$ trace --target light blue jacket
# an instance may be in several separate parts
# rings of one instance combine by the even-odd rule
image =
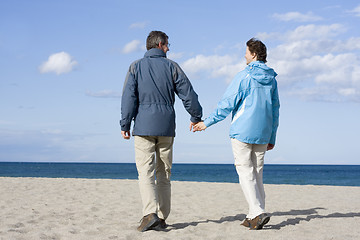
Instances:
[[[217,108],[209,117],[205,119],[204,124],[208,127],[226,118],[232,112],[232,120],[230,130],[230,137],[246,143],[255,144],[275,144],[277,130],[279,123],[279,111],[280,105],[279,101],[276,77],[277,75],[273,69],[268,67],[263,61],[253,61],[245,69],[237,74],[227,89],[223,97],[219,102]]]

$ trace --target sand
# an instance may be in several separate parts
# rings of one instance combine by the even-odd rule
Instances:
[[[1,178],[0,179],[0,239],[4,240],[81,239],[87,240],[124,239],[130,240],[137,239],[175,239],[220,239],[317,239],[360,239],[360,187],[317,186],[309,185],[264,185],[267,196],[267,210],[271,215],[271,220],[262,230],[252,231],[240,225],[247,211],[247,205],[238,183],[172,182],[172,211],[167,221],[169,227],[164,231],[148,231],[140,234],[136,229],[142,216],[141,209],[141,203],[137,181],[132,180],[71,179],[31,178]]]

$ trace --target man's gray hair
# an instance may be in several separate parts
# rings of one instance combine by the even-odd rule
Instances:
[[[150,32],[147,38],[146,45],[147,50],[149,50],[153,48],[157,48],[160,42],[162,43],[162,45],[166,44],[168,41],[168,37],[164,32],[158,31],[154,31]]]

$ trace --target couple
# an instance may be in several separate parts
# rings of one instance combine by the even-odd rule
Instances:
[[[249,206],[249,211],[242,225],[251,229],[261,229],[270,219],[265,210],[265,195],[262,178],[265,152],[274,148],[279,116],[279,101],[275,71],[265,65],[267,53],[265,45],[260,41],[252,38],[247,42],[246,57],[247,67],[235,76],[215,110],[209,117],[202,121],[202,108],[199,102],[198,97],[189,80],[177,63],[166,58],[166,54],[169,49],[168,36],[160,31],[153,31],[148,35],[146,43],[147,51],[143,58],[132,63],[129,68],[123,88],[121,107],[121,133],[124,139],[130,139],[130,123],[134,121],[133,133],[135,148],[135,157],[143,208],[143,217],[140,225],[137,229],[141,232],[153,229],[164,230],[167,226],[165,221],[170,214],[171,194],[171,186],[170,179],[172,163],[172,154],[175,131],[175,113],[174,108],[175,94],[181,99],[185,108],[190,115],[190,131],[202,131],[225,118],[232,112],[232,120],[230,130],[230,135],[236,169],[242,189]]]

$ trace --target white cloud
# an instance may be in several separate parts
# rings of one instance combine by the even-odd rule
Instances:
[[[315,85],[324,82],[340,85],[346,85],[355,83],[360,81],[359,77],[356,73],[360,71],[360,59],[356,53],[360,48],[360,38],[351,38],[343,40],[332,39],[341,32],[341,25],[336,24],[324,25],[320,26],[312,25],[301,26],[280,36],[281,34],[278,35],[284,42],[273,49],[269,49],[269,61],[279,74],[278,78],[283,85],[291,84],[311,80]],[[309,34],[312,32],[316,32],[316,34]]]
[[[277,78],[280,86],[286,89],[287,94],[299,96],[306,99],[320,101],[360,101],[360,59],[359,55],[360,45],[360,38],[356,37],[352,37],[347,39],[337,39],[344,30],[340,24],[318,26],[312,25],[300,26],[292,31],[282,34],[277,34],[277,40],[281,39],[282,43],[274,48],[269,50],[269,62],[279,75]],[[267,36],[276,36],[272,32]]]
[[[282,60],[273,58],[269,60],[278,73],[279,74],[278,79],[281,84],[286,85],[292,85],[303,82],[309,82],[313,85],[329,84],[333,86],[342,87],[355,87],[358,83],[360,86],[360,77],[353,73],[360,71],[360,60],[355,53],[345,53],[341,54],[314,55],[297,59],[286,58]]]
[[[345,96],[349,96],[360,95],[360,92],[354,88],[341,88],[343,89],[339,89],[338,91],[341,95]]]
[[[349,101],[360,102],[360,37],[352,37],[343,39],[343,34],[346,30],[343,25],[338,24],[324,25],[315,25],[311,24],[297,27],[290,31],[283,33],[262,33],[262,35],[281,42],[276,46],[268,49],[268,65],[274,68],[278,75],[277,79],[283,95],[291,95],[314,101]],[[224,78],[229,81],[240,71],[246,66],[243,56],[229,55],[212,55],[208,56],[204,55],[198,55],[185,61],[182,65],[186,73],[195,74],[203,74],[209,78]]]
[[[122,51],[122,52],[126,54],[140,50],[143,50],[144,48],[141,43],[142,42],[138,40],[134,40],[130,42],[125,45]]]
[[[86,95],[91,97],[106,98],[120,98],[121,96],[122,95],[118,92],[111,90],[101,90],[103,91],[94,92],[88,91],[87,90]]]
[[[360,49],[360,37],[353,37],[349,39],[345,42],[345,46],[344,46],[346,50],[356,50]]]
[[[356,102],[360,102],[360,90],[353,88],[336,88],[332,86],[323,85],[319,86],[303,88],[294,89],[285,93],[285,94],[290,95],[296,96],[304,100],[330,102],[344,102],[349,101]]]
[[[130,29],[144,29],[148,23],[149,22],[143,21],[145,22],[138,22],[134,23],[129,26]]]
[[[222,55],[224,56],[216,55],[206,56],[202,55],[198,55],[185,61],[182,65],[185,72],[191,74],[197,74],[203,72],[210,73],[211,78],[220,77],[224,77],[227,81],[233,78],[235,74],[239,71],[240,67],[239,65],[242,65],[241,61],[239,60],[237,56],[233,55]]]
[[[261,32],[256,34],[256,38],[262,40],[260,41],[264,41],[270,39],[278,39],[279,37],[279,33],[273,32],[271,33]],[[240,44],[243,45],[243,44],[244,43]]]
[[[309,24],[310,25],[305,25],[297,27],[297,28],[293,31],[288,32],[285,36],[286,37],[290,40],[309,39],[326,39],[330,37],[333,37],[345,32],[346,31],[346,27],[340,24],[323,25],[319,25]]]
[[[167,55],[168,58],[171,59],[179,59],[183,57],[184,53],[181,52],[179,53],[168,52]]]
[[[317,40],[321,39],[323,40],[327,40],[337,36],[347,31],[347,27],[341,24],[321,25],[310,24],[304,25],[299,26],[293,30],[283,33],[277,32],[273,32],[267,33],[265,32],[259,33],[255,36],[259,39],[264,40],[272,39],[287,42],[301,40],[311,40],[315,39]]]
[[[323,19],[319,16],[317,16],[311,12],[304,14],[297,12],[287,12],[289,13],[279,14],[277,13],[273,14],[273,17],[281,21],[290,21],[303,22],[318,21]]]
[[[39,66],[39,70],[41,73],[54,72],[58,75],[72,71],[74,67],[78,64],[68,53],[64,52],[61,52],[50,55],[47,61],[43,63]]]
[[[323,39],[311,40],[307,40],[287,41],[270,50],[268,55],[272,57],[272,58],[291,59],[293,60],[296,59],[306,58],[315,54],[320,55],[318,54],[338,53],[349,52],[356,50],[360,50],[360,38],[351,38],[346,40]]]
[[[360,81],[360,79],[352,79],[352,71],[358,67],[360,62],[358,58],[355,54],[351,53],[345,53],[343,54],[334,55],[332,54],[328,54],[324,56],[315,56],[309,59],[309,61],[312,65],[318,67],[316,68],[320,70],[314,78],[315,82],[321,84],[323,83],[328,84],[336,84],[342,86],[350,86],[353,82]]]
[[[360,5],[358,5],[358,6],[353,9],[354,10],[349,11],[349,12],[354,14],[359,17],[360,17]]]

